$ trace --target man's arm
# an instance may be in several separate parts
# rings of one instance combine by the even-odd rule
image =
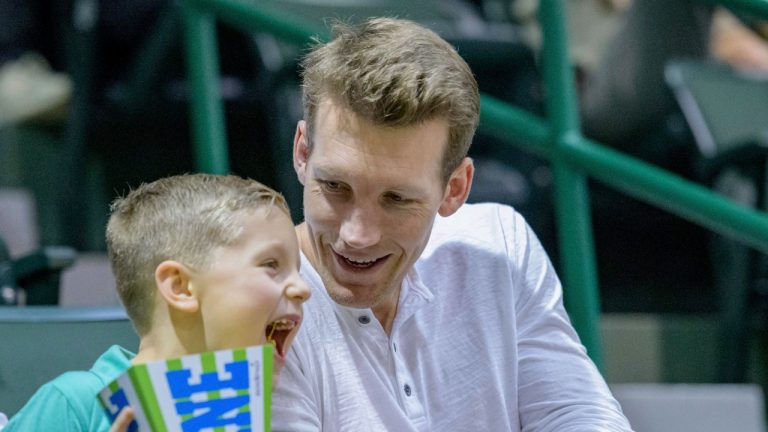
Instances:
[[[524,431],[627,431],[631,429],[618,403],[612,396],[604,380],[587,354],[569,320],[562,304],[562,290],[560,282],[541,244],[520,215],[515,214],[507,238],[515,271],[516,311],[518,333],[519,389],[519,406],[521,422]]]

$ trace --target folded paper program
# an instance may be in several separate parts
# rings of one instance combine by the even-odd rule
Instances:
[[[101,391],[99,398],[113,421],[123,407],[130,406],[135,410],[135,421],[128,430],[179,431],[194,431],[221,428],[215,430],[234,430],[269,431],[273,348],[269,345],[218,351],[135,365]]]

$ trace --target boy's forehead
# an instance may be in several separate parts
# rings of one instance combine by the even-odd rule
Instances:
[[[248,228],[254,228],[254,231],[269,235],[270,231],[261,229],[265,225],[281,224],[286,222],[292,225],[292,220],[289,214],[276,203],[271,203],[249,208],[243,209],[239,211],[236,218],[239,227],[248,230]]]
[[[266,207],[253,209],[249,211],[240,211],[232,228],[234,234],[227,243],[218,246],[212,250],[212,256],[219,257],[224,255],[248,253],[257,253],[273,251],[288,251],[292,248],[298,248],[292,219],[283,210],[276,206],[271,206],[272,208]]]

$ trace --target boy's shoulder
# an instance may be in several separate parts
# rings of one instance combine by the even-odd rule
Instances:
[[[39,388],[32,397],[16,415],[12,417],[4,430],[10,432],[30,430],[59,430],[63,431],[90,430],[92,414],[100,409],[96,396],[101,387],[99,378],[89,371],[70,371],[61,375]]]
[[[131,353],[118,346],[113,346],[100,356],[89,371],[72,371],[66,372],[42,386],[27,403],[11,420],[4,431],[43,430],[95,430],[92,426],[100,427],[102,422],[107,418],[97,398],[99,391],[117,377],[130,366]]]

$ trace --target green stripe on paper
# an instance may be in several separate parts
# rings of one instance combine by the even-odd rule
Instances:
[[[212,352],[205,352],[200,355],[201,362],[203,373],[217,372],[215,354]]]
[[[273,377],[272,373],[273,369],[273,351],[274,347],[270,344],[262,346],[263,362],[263,382],[264,387],[263,391],[264,399],[264,431],[269,432],[271,429],[271,403],[272,381]]]
[[[140,364],[131,368],[128,372],[140,402],[143,410],[146,415],[151,430],[155,432],[167,432],[162,414],[146,365]]]
[[[247,354],[245,349],[244,348],[241,348],[233,350],[233,360],[236,361],[243,361],[247,359]]]
[[[170,359],[166,361],[167,370],[170,371],[175,371],[183,369],[183,364],[181,359],[180,358],[176,358],[174,359]]]
[[[112,381],[108,386],[110,392],[114,393],[118,391],[120,387],[119,388],[119,384],[116,379],[115,381]]]

